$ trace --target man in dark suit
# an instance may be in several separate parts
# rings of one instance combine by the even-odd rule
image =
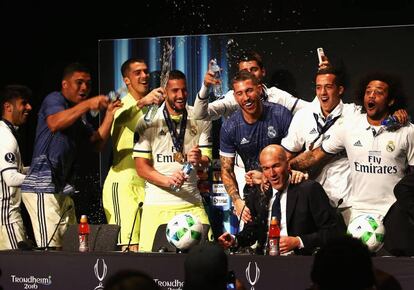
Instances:
[[[269,219],[271,215],[274,201],[280,201],[280,225],[281,229],[280,248],[281,254],[287,254],[293,251],[297,254],[310,255],[318,248],[326,243],[330,238],[339,236],[345,233],[345,225],[342,219],[330,205],[327,195],[320,184],[314,181],[310,180],[295,185],[290,183],[290,171],[285,151],[280,145],[269,145],[263,149],[260,155],[260,164],[262,168],[264,177],[269,181],[271,188],[264,193],[258,190],[248,198],[246,202],[251,211],[253,220],[245,225],[244,229],[234,237],[228,233],[224,233],[218,240],[225,249],[233,246],[240,247],[251,246],[257,242],[256,253],[263,253],[266,244]]]
[[[394,188],[394,194],[397,200],[391,207],[384,218],[385,233],[384,240],[384,248],[390,253],[397,256],[414,256],[414,173],[410,173],[401,179]]]

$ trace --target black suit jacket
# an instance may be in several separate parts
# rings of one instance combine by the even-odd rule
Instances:
[[[397,184],[393,190],[397,200],[390,208],[384,219],[385,232],[384,241],[384,248],[393,255],[400,256],[414,256],[414,173],[411,173],[402,178]]]
[[[320,184],[312,180],[308,180],[296,185],[290,184],[287,191],[286,217],[287,221],[287,230],[289,236],[299,236],[302,240],[304,245],[304,249],[295,249],[295,254],[309,255],[324,244],[331,238],[345,234],[346,228],[341,215],[329,204],[329,200],[324,190]],[[272,187],[267,192],[263,193],[257,190],[246,198],[246,204],[251,211],[253,221],[244,225],[244,229],[237,236],[238,245],[241,247],[246,247],[258,242],[257,253],[263,253],[264,247],[266,243],[268,227],[268,213],[269,201],[272,196]]]

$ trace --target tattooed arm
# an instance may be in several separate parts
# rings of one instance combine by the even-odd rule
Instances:
[[[235,157],[230,157],[220,156],[221,166],[221,175],[223,183],[228,194],[231,198],[234,205],[237,216],[245,222],[251,221],[251,217],[249,208],[245,207],[245,202],[241,198],[239,194],[237,180],[234,171],[234,163]],[[239,216],[243,210],[242,217]]]
[[[330,159],[334,157],[334,155],[329,154],[324,151],[323,151],[321,147],[318,147],[311,151],[304,152],[300,154],[294,158],[290,160],[289,164],[290,164],[291,169],[293,169],[301,171],[310,171],[316,166],[320,165],[321,163],[326,164]]]

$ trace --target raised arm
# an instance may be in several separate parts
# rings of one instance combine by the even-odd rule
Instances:
[[[63,130],[67,128],[76,122],[82,115],[91,110],[100,110],[108,107],[109,101],[107,97],[103,95],[100,95],[86,100],[81,102],[70,108],[51,115],[47,116],[46,121],[48,126],[52,133]]]
[[[115,113],[122,105],[121,100],[114,101],[108,104],[104,119],[101,125],[98,129],[98,130],[93,133],[90,139],[90,143],[94,144],[96,150],[98,151],[102,151],[104,146],[110,135],[110,132]]]

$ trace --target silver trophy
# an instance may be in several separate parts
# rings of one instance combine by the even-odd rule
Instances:
[[[173,45],[172,47],[168,42],[166,42],[163,49],[162,66],[160,78],[160,87],[165,88],[167,84],[169,77],[169,73],[171,69],[172,63],[172,53],[174,49]],[[147,112],[144,117],[144,121],[148,123],[152,121],[159,107],[159,105],[155,104],[151,104],[153,105],[150,105]]]

